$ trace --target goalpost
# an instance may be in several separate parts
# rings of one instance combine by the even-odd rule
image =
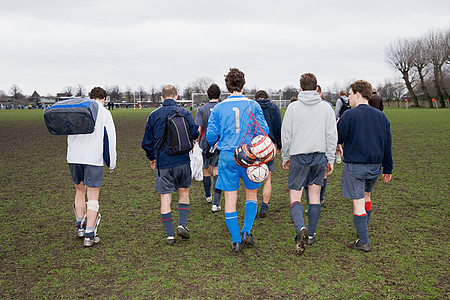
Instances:
[[[203,104],[208,102],[209,100],[207,94],[208,93],[192,93],[192,106],[196,105],[197,106],[203,105]],[[269,94],[269,99],[273,102],[280,108],[281,108],[282,102],[283,100],[281,99],[282,95],[281,93],[271,93],[273,94]],[[225,93],[221,93],[221,95],[218,101],[222,101],[226,99],[231,94],[228,92],[223,92]],[[254,99],[255,94],[245,94],[243,95],[250,99]]]

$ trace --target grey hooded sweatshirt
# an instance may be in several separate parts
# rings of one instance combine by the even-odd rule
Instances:
[[[298,101],[290,103],[283,118],[281,134],[282,144],[282,156],[283,162],[289,161],[290,156],[301,154],[308,154],[317,152],[321,153],[325,153],[328,163],[334,163],[336,149],[338,136],[335,115],[333,110],[330,105],[322,101],[319,95],[316,91],[301,91],[298,96]]]

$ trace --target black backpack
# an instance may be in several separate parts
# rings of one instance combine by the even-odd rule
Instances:
[[[343,113],[347,110],[351,109],[351,107],[348,99],[347,101],[342,98],[340,98],[342,103],[342,105],[339,112],[339,116],[342,117]]]
[[[170,155],[180,155],[185,154],[192,150],[194,145],[194,141],[188,121],[186,117],[182,113],[182,108],[178,107],[178,108],[170,112],[166,119],[163,136],[157,149],[157,153],[158,173],[159,171],[159,154],[164,146],[166,152]]]

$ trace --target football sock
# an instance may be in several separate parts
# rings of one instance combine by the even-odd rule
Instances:
[[[305,227],[303,217],[303,206],[301,202],[297,201],[293,203],[292,202],[290,209],[290,211],[291,217],[294,222],[297,234],[299,233],[302,227]]]
[[[238,219],[237,215],[237,211],[236,211],[229,213],[225,213],[225,222],[230,233],[233,243],[237,242],[241,243],[241,237],[239,227]]]
[[[257,212],[257,210],[258,206],[256,201],[254,200],[249,200],[245,202],[245,209],[244,222],[243,226],[242,231],[243,232],[251,233],[251,231]]]
[[[327,178],[325,178],[323,182],[323,186],[321,187],[320,196],[320,201],[322,202],[324,199],[324,195],[326,190],[327,182]]]
[[[205,195],[207,197],[211,197],[211,177],[209,176],[203,176],[203,183]]]
[[[170,213],[162,214],[161,215],[161,219],[163,223],[166,236],[175,236],[174,227],[173,228],[172,218],[173,220],[172,212],[168,212]]]
[[[354,213],[353,218],[353,222],[355,226],[357,233],[361,243],[365,244],[369,242],[368,228],[367,221],[367,214],[361,215],[355,215]]]
[[[190,210],[190,204],[179,203],[178,205],[179,217],[178,225],[180,225],[184,227],[186,227]]]
[[[214,178],[214,190],[213,205],[215,205],[219,206],[220,202],[220,198],[221,196],[222,190],[215,188],[217,181],[218,175],[215,175]]]
[[[308,207],[308,225],[309,235],[312,236],[315,234],[318,222],[320,216],[321,204],[309,204]]]
[[[372,202],[370,201],[366,202],[365,203],[365,208],[367,215],[367,224],[369,224],[370,219],[372,211]]]
[[[269,207],[269,204],[268,204],[264,202],[263,203],[262,201],[261,206],[260,212],[266,213]]]
[[[80,224],[82,223],[80,222],[82,222],[84,218],[82,217],[78,218],[80,217],[76,217],[76,222]]]
[[[85,230],[85,234],[86,233],[94,232],[95,228],[94,226],[90,227],[91,226],[87,226]]]

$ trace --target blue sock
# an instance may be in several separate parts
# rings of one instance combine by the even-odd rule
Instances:
[[[362,215],[362,216],[353,214],[353,222],[355,226],[357,233],[361,243],[365,244],[369,242],[368,228],[367,221],[367,214]]]
[[[269,207],[269,204],[268,204],[264,202],[263,203],[262,201],[261,206],[260,212],[262,212],[266,213]]]
[[[161,219],[163,223],[166,236],[175,236],[174,227],[173,228],[172,218],[173,220],[172,212],[168,212],[170,213],[162,214],[161,215]]]
[[[321,204],[309,204],[308,207],[308,225],[309,235],[313,237],[316,230],[318,222],[320,216]]]
[[[291,204],[290,211],[291,217],[294,222],[297,234],[299,233],[302,227],[305,227],[303,217],[303,205],[298,201],[295,202]]]
[[[188,204],[180,203],[178,204],[179,218],[178,225],[180,225],[184,227],[186,227],[190,210],[190,205]]]
[[[249,200],[245,202],[245,209],[244,222],[242,230],[242,232],[246,232],[250,234],[257,212],[257,210],[258,206],[256,201],[254,200]]]
[[[239,227],[238,219],[237,215],[237,211],[229,213],[225,213],[225,222],[227,226],[231,236],[233,243],[237,242],[241,243],[241,237]]]
[[[203,176],[203,183],[205,195],[207,197],[211,197],[211,177],[209,176]]]
[[[214,190],[213,205],[215,205],[219,206],[220,202],[220,198],[221,196],[222,190],[218,189],[215,187],[217,182],[218,175],[215,175],[214,178]]]
[[[324,195],[326,190],[327,182],[327,178],[325,178],[323,182],[323,186],[321,187],[320,194],[320,201],[322,202],[324,199]]]

